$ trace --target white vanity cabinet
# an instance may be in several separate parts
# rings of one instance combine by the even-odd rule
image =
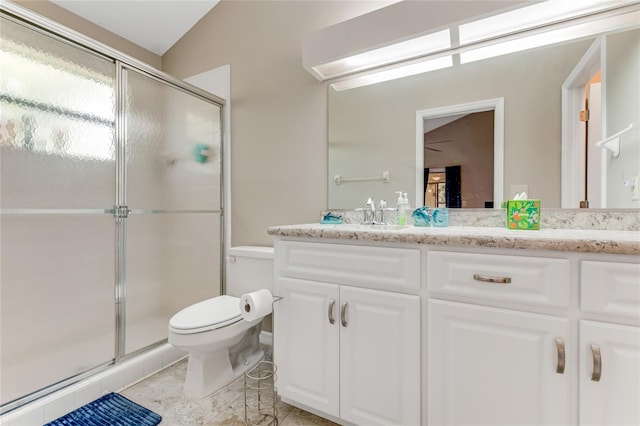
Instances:
[[[418,249],[389,248],[289,241],[278,241],[276,245],[276,292],[284,298],[277,304],[275,314],[275,356],[278,367],[278,392],[284,400],[349,423],[365,425],[420,425],[420,299],[417,294],[420,283],[420,253]]]
[[[525,257],[485,254],[430,251],[427,256],[427,268],[429,292],[428,315],[428,425],[526,425],[571,424],[570,387],[575,370],[566,361],[568,347],[574,346],[569,318],[534,311],[536,307],[568,307],[570,298],[569,261],[564,259]],[[509,308],[514,304],[534,307],[527,311]],[[489,306],[498,302],[501,307]]]
[[[453,302],[433,300],[429,302],[428,332],[429,336],[429,391],[428,425],[526,425],[570,424],[570,405],[568,397],[570,385],[569,372],[562,365],[561,345],[569,344],[570,328],[569,319]]]
[[[593,319],[580,319],[580,375],[579,380],[580,390],[579,418],[581,425],[640,425],[640,328],[636,325],[640,317],[640,265],[623,263],[590,261],[582,261],[580,267],[580,307],[583,315]],[[620,320],[627,320],[628,324],[616,324]]]
[[[640,329],[637,325],[640,313],[640,264],[585,260],[577,254],[544,257],[439,251],[435,250],[427,253],[428,297],[428,396],[427,417],[429,425],[547,425],[551,424],[608,425],[640,425]]]
[[[479,425],[546,425],[603,426],[640,425],[640,265],[638,233],[588,233],[577,230],[526,232],[456,228],[385,230],[358,233],[358,229],[310,226],[279,227],[275,256],[276,292],[285,298],[276,305],[274,354],[278,365],[278,391],[283,400],[343,424],[428,426]]]

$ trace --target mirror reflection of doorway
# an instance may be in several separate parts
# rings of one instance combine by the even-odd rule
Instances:
[[[432,207],[467,208],[482,208],[494,206],[494,109],[478,111],[466,112],[425,119],[423,124],[424,136],[423,142],[425,178],[424,195],[425,205]],[[438,190],[446,192],[443,198],[437,196]]]
[[[462,169],[460,165],[455,165],[442,168],[431,169],[427,168],[424,169],[424,206],[437,207],[458,208],[462,207],[462,178],[461,173]]]
[[[443,168],[439,169],[433,169],[429,171],[425,195],[425,205],[436,208],[439,207],[446,207],[446,176]]]
[[[602,47],[604,38],[600,37],[591,46],[567,78],[562,87],[563,107],[562,115],[563,129],[562,153],[563,157],[562,174],[562,208],[601,208],[605,207],[606,191],[604,175],[606,170],[603,166],[603,154],[601,149],[595,146],[596,142],[603,139],[603,124],[601,69],[603,51]]]

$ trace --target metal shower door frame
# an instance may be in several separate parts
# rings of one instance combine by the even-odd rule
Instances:
[[[116,113],[115,132],[116,144],[115,169],[115,198],[113,208],[97,209],[74,209],[75,213],[80,212],[95,214],[110,214],[114,215],[116,237],[114,249],[116,254],[114,293],[115,308],[115,326],[114,359],[106,364],[95,367],[5,404],[0,411],[3,414],[98,373],[126,358],[156,345],[152,345],[130,354],[125,355],[125,344],[126,300],[125,296],[126,266],[125,242],[126,238],[126,219],[131,212],[126,205],[126,125],[124,105],[126,98],[126,90],[123,79],[124,70],[131,70],[142,74],[219,107],[221,117],[224,117],[225,100],[152,67],[134,58],[21,7],[10,2],[0,2],[0,14],[7,19],[30,29],[40,34],[62,42],[89,53],[112,61],[115,66]],[[220,231],[224,226],[224,161],[224,121],[220,119],[220,186],[219,197]],[[220,290],[224,289],[224,232],[220,232]],[[30,209],[0,209],[2,213],[38,213]],[[61,213],[56,209],[40,209],[42,214]]]

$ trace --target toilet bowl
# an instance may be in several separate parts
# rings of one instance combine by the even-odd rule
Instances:
[[[241,315],[239,294],[266,288],[272,291],[273,275],[273,249],[261,247],[242,247],[230,250],[232,267],[227,268],[227,288],[232,295],[222,295],[196,303],[181,310],[169,320],[168,342],[175,347],[189,353],[184,392],[188,395],[199,398],[217,391],[257,365],[264,355],[259,339],[263,317],[248,322]]]
[[[187,372],[184,388],[185,393],[198,398],[208,395],[225,386],[256,365],[263,358],[263,352],[259,345],[259,338],[262,318],[251,321],[247,321],[242,318],[239,304],[240,298],[223,295],[190,306],[177,313],[170,319],[168,340],[170,344],[189,353]]]

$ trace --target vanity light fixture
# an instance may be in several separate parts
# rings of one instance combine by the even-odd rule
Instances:
[[[431,56],[441,56],[457,44],[457,33],[453,34],[452,23],[465,22],[476,17],[524,6],[530,4],[531,0],[492,0],[488,1],[468,0],[448,1],[436,0],[414,1],[385,0],[389,5],[311,33],[304,38],[302,45],[302,66],[320,81],[331,80],[388,66]]]
[[[388,68],[377,72],[367,73],[329,84],[334,90],[339,91],[355,88],[409,76],[423,73],[453,66],[453,60],[451,55],[441,57]]]
[[[459,38],[460,46],[513,33],[554,23],[613,8],[619,7],[636,2],[636,0],[547,0],[535,4],[474,21],[459,26]]]
[[[451,2],[433,1],[415,2],[403,1],[312,34],[303,46],[303,66],[320,81],[331,80],[331,87],[338,91],[372,84],[453,66],[454,57],[459,55],[461,64],[533,48],[594,35],[608,31],[637,27],[640,20],[640,0],[557,0],[505,1],[469,1]],[[405,25],[385,26],[384,22],[405,22]],[[402,40],[392,44],[385,44],[392,40]],[[478,16],[489,16],[474,20]],[[429,12],[421,14],[416,11]]]
[[[621,30],[626,28],[637,27],[640,20],[640,11],[637,7],[633,10],[622,13],[613,12],[608,16],[595,20],[584,19],[582,23],[575,20],[568,22],[564,22],[546,27],[528,31],[521,36],[507,36],[504,40],[494,43],[488,43],[480,47],[469,50],[463,50],[460,54],[460,63],[462,64],[503,55],[520,51],[587,37],[614,30]]]
[[[408,60],[435,52],[451,48],[451,39],[449,29],[440,31],[361,53],[327,63],[312,67],[313,71],[324,80],[339,77],[348,73],[352,73],[383,66],[396,62]]]

